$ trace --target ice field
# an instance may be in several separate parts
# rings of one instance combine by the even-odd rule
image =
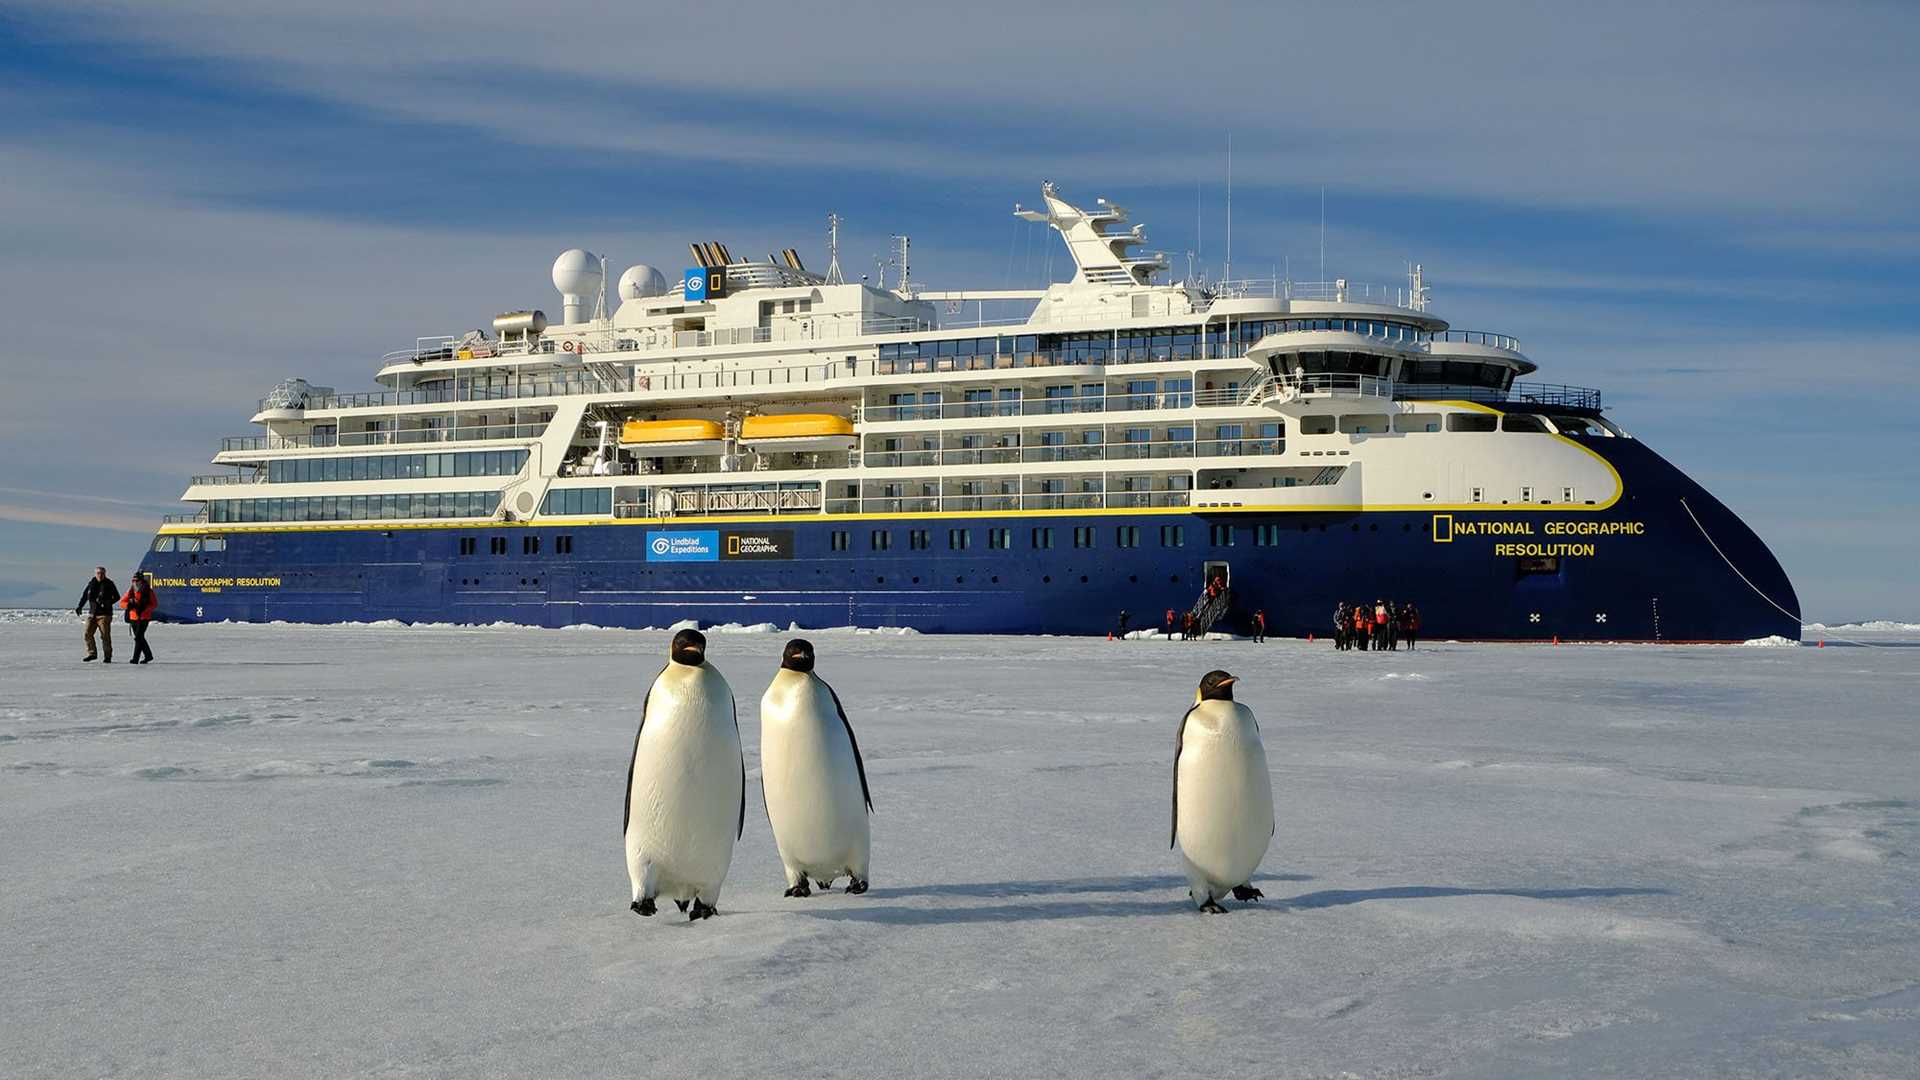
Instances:
[[[941,637],[831,631],[810,634],[859,734],[875,802],[872,893],[786,900],[757,781],[757,706],[786,633],[710,633],[709,657],[735,686],[749,766],[748,819],[715,920],[633,916],[620,846],[623,788],[641,694],[664,661],[665,632],[266,626],[157,627],[157,664],[136,669],[121,625],[114,666],[82,665],[78,618],[0,619],[0,1071],[9,1076],[772,1076],[1026,1077],[1920,1076],[1920,633],[1894,628],[1850,633],[1875,647],[1423,646],[1417,653],[1337,654],[1325,644]],[[1268,898],[1219,917],[1193,913],[1167,842],[1174,728],[1204,670],[1240,673],[1271,761],[1279,831],[1257,882]]]

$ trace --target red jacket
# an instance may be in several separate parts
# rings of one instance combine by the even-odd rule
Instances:
[[[146,589],[143,600],[138,588],[130,588],[120,602],[125,609],[127,622],[150,621],[157,606],[157,595],[152,589]]]

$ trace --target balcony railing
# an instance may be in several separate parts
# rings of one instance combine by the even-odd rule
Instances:
[[[195,486],[206,485],[217,486],[264,483],[267,479],[267,472],[263,469],[251,473],[198,475],[191,477],[190,484]]]
[[[1395,387],[1395,397],[1404,400],[1464,400],[1494,404],[1515,403],[1583,409],[1598,412],[1603,408],[1601,391],[1593,388],[1522,381],[1513,383],[1508,389],[1451,385],[1400,384]]]
[[[1431,336],[1431,341],[1474,344],[1516,352],[1521,351],[1517,338],[1503,334],[1479,331],[1448,330],[1441,332],[1434,332]]]
[[[475,425],[449,429],[427,428],[387,431],[285,436],[275,434],[227,437],[221,440],[221,452],[401,445],[420,445],[471,441],[528,440],[540,437],[549,425],[544,422],[518,425]]]

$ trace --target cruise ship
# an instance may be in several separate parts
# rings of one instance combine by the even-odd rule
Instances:
[[[674,279],[646,264],[624,270],[609,306],[607,260],[576,248],[553,265],[561,319],[528,308],[497,315],[486,329],[421,338],[381,359],[374,393],[340,393],[291,378],[258,403],[252,433],[224,439],[212,461],[224,471],[193,477],[182,497],[194,509],[163,522],[145,558],[166,620],[664,626],[676,623],[903,627],[932,632],[1102,635],[1127,611],[1136,630],[1178,624],[1243,634],[1258,611],[1272,635],[1328,635],[1340,602],[1416,602],[1426,637],[1528,641],[1734,641],[1799,634],[1798,598],[1777,560],[1743,520],[1608,415],[1599,390],[1532,380],[1537,366],[1509,335],[1454,328],[1434,311],[1420,267],[1394,288],[1334,282],[1170,280],[1169,264],[1114,202],[1074,205],[1047,183],[1039,207],[1014,209],[1064,244],[1074,275],[1043,289],[930,290],[912,282],[904,237],[879,282],[845,280],[831,218],[828,266],[815,273],[794,250],[742,260],[717,241],[690,243],[692,267]]]

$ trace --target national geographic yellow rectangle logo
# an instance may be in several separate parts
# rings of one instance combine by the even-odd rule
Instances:
[[[1453,518],[1451,514],[1435,514],[1432,518],[1432,534],[1434,543],[1451,543],[1453,539]]]

